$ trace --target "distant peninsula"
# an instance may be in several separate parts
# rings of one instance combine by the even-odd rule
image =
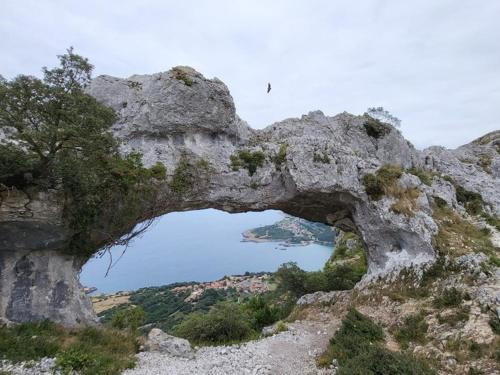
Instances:
[[[336,234],[335,229],[325,224],[313,222],[304,219],[288,216],[273,224],[260,227],[248,230],[242,233],[244,238],[243,241],[258,242],[280,242],[285,246],[289,246],[293,245],[298,246],[308,245],[313,243],[328,246],[333,246]]]

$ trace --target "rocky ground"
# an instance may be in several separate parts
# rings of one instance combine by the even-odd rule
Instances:
[[[205,374],[210,375],[226,375],[233,374],[237,375],[250,374],[255,375],[274,374],[279,375],[329,374],[334,372],[330,369],[320,371],[315,364],[315,359],[326,347],[330,337],[336,328],[340,324],[340,320],[329,320],[328,315],[324,314],[318,316],[315,321],[298,321],[288,324],[288,330],[269,337],[239,345],[211,347],[205,347],[196,350],[194,359],[175,357],[165,354],[146,352],[140,353],[138,366],[132,370],[127,370],[123,375],[158,375],[162,374],[177,375]]]

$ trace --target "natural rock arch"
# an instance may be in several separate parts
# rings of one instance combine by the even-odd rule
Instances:
[[[192,69],[183,67],[152,75],[138,75],[125,79],[103,76],[95,78],[88,92],[117,111],[119,119],[113,128],[114,135],[123,141],[123,152],[140,151],[147,166],[160,162],[167,167],[167,178],[160,188],[153,213],[145,213],[138,221],[170,212],[207,208],[214,208],[229,212],[260,211],[268,209],[278,209],[295,216],[358,232],[364,242],[368,259],[368,279],[395,271],[407,266],[429,262],[435,258],[431,237],[439,230],[432,218],[431,202],[435,194],[457,208],[453,185],[436,177],[432,186],[423,185],[418,177],[404,173],[398,181],[402,188],[416,188],[420,192],[413,215],[399,214],[390,209],[395,199],[387,196],[377,201],[370,200],[363,184],[363,176],[387,164],[398,165],[405,169],[431,163],[437,168],[439,151],[426,151],[425,157],[403,138],[398,130],[387,126],[375,133],[364,125],[368,118],[344,113],[330,118],[317,111],[296,119],[288,119],[261,130],[252,129],[236,115],[234,104],[226,86],[219,79],[208,80]],[[17,322],[50,319],[69,325],[94,321],[95,317],[88,299],[84,294],[78,280],[78,273],[86,259],[80,256],[67,254],[65,250],[72,235],[64,215],[64,198],[60,191],[0,191],[0,319]],[[489,203],[493,210],[499,210],[498,202],[493,197]],[[495,186],[494,180],[490,185],[474,186],[476,190]],[[125,235],[132,228],[122,228]]]

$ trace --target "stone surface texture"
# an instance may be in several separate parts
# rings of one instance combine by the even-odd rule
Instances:
[[[194,356],[191,346],[188,340],[176,337],[169,335],[161,330],[157,328],[153,328],[149,333],[145,346],[146,350],[153,352],[158,352],[163,354],[167,354],[172,356],[188,358],[193,358]]]
[[[140,151],[146,166],[159,162],[167,167],[167,176],[157,202],[157,215],[175,211],[211,208],[232,212],[258,211],[276,209],[301,218],[326,223],[344,230],[354,230],[362,237],[367,253],[369,268],[365,281],[396,272],[402,268],[432,262],[436,256],[431,242],[438,229],[432,217],[433,196],[439,196],[458,210],[464,210],[455,200],[453,185],[438,175],[448,175],[465,187],[482,195],[490,213],[500,214],[500,132],[492,133],[456,150],[434,147],[419,152],[394,128],[379,138],[368,135],[364,125],[366,117],[343,113],[329,118],[319,111],[275,123],[262,130],[252,129],[238,117],[228,88],[218,79],[209,80],[189,67],[178,67],[169,71],[150,75],[135,75],[126,79],[104,76],[95,78],[87,91],[99,101],[115,109],[119,119],[113,127],[113,134],[121,140],[123,152]],[[6,321],[22,321],[47,318],[69,324],[94,320],[90,305],[85,302],[76,276],[84,260],[63,254],[65,247],[72,235],[65,225],[63,196],[57,191],[18,192],[4,187],[0,194],[0,318]],[[387,164],[397,164],[406,169],[420,167],[436,173],[431,187],[424,184],[415,176],[405,172],[399,181],[402,188],[412,187],[421,191],[413,216],[399,214],[390,209],[395,199],[388,196],[373,202],[366,193],[362,177]],[[234,169],[230,158],[245,150],[264,153],[265,160],[252,176],[246,168]],[[175,184],[179,174],[183,175],[183,185]]]

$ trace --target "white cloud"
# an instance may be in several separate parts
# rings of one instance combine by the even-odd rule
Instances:
[[[51,1],[3,0],[0,24],[0,73],[7,77],[22,73],[38,74],[41,66],[55,64],[55,56],[71,45],[96,65],[96,73],[120,76],[168,70],[173,65],[191,65],[208,77],[217,76],[227,84],[233,94],[239,115],[255,127],[262,127],[276,121],[319,109],[330,115],[345,111],[361,113],[369,106],[384,106],[403,120],[402,133],[420,148],[437,143],[453,148],[500,127],[496,111],[500,102],[500,25],[497,20],[500,9],[500,2],[494,0],[477,2],[428,0],[415,3],[377,0],[359,2],[318,0],[302,1],[229,0],[169,1]],[[271,95],[264,93],[269,80],[273,86]]]

